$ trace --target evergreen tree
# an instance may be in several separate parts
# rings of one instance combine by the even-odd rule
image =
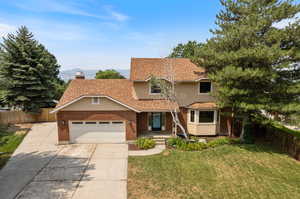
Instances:
[[[214,81],[218,88],[218,92],[216,92],[216,98],[220,107],[230,107],[235,116],[240,116],[244,119],[244,123],[262,112],[276,113],[286,115],[300,111],[300,104],[299,100],[300,88],[300,68],[298,64],[300,60],[300,32],[299,19],[283,28],[277,28],[275,23],[294,17],[300,10],[300,6],[293,0],[220,0],[224,8],[217,16],[216,24],[218,28],[210,31],[214,34],[201,49],[198,53],[196,63],[201,66],[205,67],[208,71],[210,78]]]
[[[175,48],[173,48],[172,52],[169,56],[169,57],[174,58],[189,58],[193,60],[198,49],[202,47],[204,45],[201,43],[196,42],[198,41],[189,41],[185,44],[181,44],[183,43],[178,44]]]
[[[54,106],[53,101],[55,93],[55,86],[54,82],[58,80],[59,66],[55,57],[46,50],[44,46],[34,39],[33,35],[25,26],[21,26],[15,35],[10,33],[5,39],[4,37],[0,49],[0,77],[5,81],[3,99],[6,104],[14,108],[20,109],[26,112],[38,112],[40,108],[45,107]]]

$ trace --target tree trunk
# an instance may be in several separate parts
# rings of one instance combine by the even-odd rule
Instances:
[[[180,122],[179,118],[178,117],[178,112],[176,110],[173,112],[171,111],[172,118],[175,125],[175,135],[177,135],[177,126],[180,128],[183,133],[185,138],[188,139],[188,137],[185,129]]]
[[[231,120],[232,120],[229,116],[226,121],[227,127],[227,129],[229,137],[232,137],[232,124]]]
[[[249,116],[245,116],[244,118],[243,116],[242,125],[242,131],[240,135],[240,138],[241,142],[244,142],[245,126],[246,124],[247,123],[249,118],[247,117]]]

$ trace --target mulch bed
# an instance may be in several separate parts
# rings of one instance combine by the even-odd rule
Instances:
[[[138,150],[142,150],[140,149],[139,149],[137,145],[135,144],[128,144],[128,146],[129,150],[133,151]]]

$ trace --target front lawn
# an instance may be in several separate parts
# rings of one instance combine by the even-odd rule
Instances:
[[[27,130],[18,130],[15,128],[9,128],[2,126],[0,126],[0,169],[4,166],[7,161],[18,146],[22,141],[26,134]]]
[[[225,145],[214,148],[207,149],[199,152],[186,152],[175,150],[168,150],[159,155],[139,157],[129,157],[128,164],[128,199],[153,199],[157,198],[166,199],[188,198],[189,199],[210,198],[215,199],[234,198],[238,199],[249,198],[281,198],[300,198],[300,163],[285,154],[279,153],[268,147],[255,145]]]

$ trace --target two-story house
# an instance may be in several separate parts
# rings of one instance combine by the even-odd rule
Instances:
[[[123,142],[127,140],[133,140],[142,134],[157,132],[164,133],[171,133],[174,126],[170,112],[170,108],[176,108],[182,124],[188,133],[192,135],[213,135],[226,134],[226,123],[217,107],[211,94],[215,90],[213,85],[207,77],[204,68],[199,67],[194,64],[188,59],[180,58],[172,59],[172,70],[175,83],[175,87],[177,103],[171,103],[162,97],[160,88],[150,83],[151,76],[154,76],[159,78],[165,76],[166,58],[132,58],[131,61],[130,79],[98,79],[86,80],[82,74],[78,74],[74,80],[72,80],[53,112],[57,114],[58,134],[59,143],[80,143]]]

